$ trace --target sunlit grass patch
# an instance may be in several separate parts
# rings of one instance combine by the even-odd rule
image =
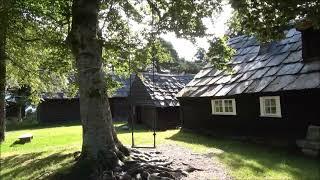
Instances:
[[[181,131],[178,128],[173,130],[161,131],[157,132],[156,139],[156,145],[168,143],[180,145],[189,148],[198,153],[211,153],[213,157],[221,161],[228,170],[230,175],[237,179],[320,179],[320,164],[318,159],[313,159],[289,152],[284,149],[275,149],[268,146],[262,146],[226,139],[203,136],[193,133]],[[72,124],[63,124],[31,128],[22,130],[10,131],[6,134],[6,141],[0,145],[1,151],[1,160],[0,179],[45,179],[59,172],[68,170],[75,162],[73,152],[80,151],[82,142],[82,130],[80,124]],[[153,131],[142,126],[136,126],[134,136],[136,145],[153,145]],[[124,128],[125,123],[117,121],[116,125],[119,139],[127,146],[131,146],[131,131]],[[34,137],[30,143],[22,144],[14,144],[18,137],[25,133],[32,133]]]

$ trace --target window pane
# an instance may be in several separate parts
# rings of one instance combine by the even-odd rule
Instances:
[[[222,100],[214,100],[215,108],[215,112],[223,112],[222,104]]]
[[[230,112],[228,107],[225,107],[225,112]]]
[[[270,106],[270,99],[265,99],[265,106]]]
[[[272,114],[276,114],[277,112],[276,107],[271,107],[270,109],[272,110],[270,110]]]
[[[274,106],[275,108],[276,104],[276,100],[274,99],[270,99],[270,106]]]
[[[271,112],[270,107],[265,107],[265,112],[266,114],[270,114]]]
[[[232,106],[232,100],[226,100],[225,101],[224,100],[225,106]]]

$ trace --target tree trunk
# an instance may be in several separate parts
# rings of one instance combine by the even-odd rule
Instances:
[[[17,118],[18,122],[20,122],[21,124],[22,120],[22,106],[19,102],[17,105]]]
[[[0,0],[0,28],[0,142],[4,141],[5,137],[5,101],[6,81],[6,56],[5,52],[6,44],[6,39],[8,24],[8,18],[9,0]]]
[[[119,164],[124,150],[120,149],[124,147],[118,140],[113,126],[110,108],[107,95],[107,90],[106,86],[105,75],[102,69],[102,47],[97,35],[98,31],[98,22],[99,0],[74,0],[72,10],[72,27],[68,39],[71,46],[72,52],[75,58],[78,75],[80,95],[80,106],[81,114],[80,114],[83,127],[83,140],[81,158],[83,159],[97,162],[105,168],[111,169]]]

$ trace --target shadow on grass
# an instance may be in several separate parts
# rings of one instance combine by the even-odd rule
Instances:
[[[42,152],[38,152],[34,153],[30,153],[26,154],[9,156],[4,158],[1,158],[0,162],[1,166],[1,171],[0,175],[1,179],[41,179],[47,179],[50,174],[54,173],[63,169],[69,167],[74,164],[73,153],[66,154],[62,152],[58,152],[53,154],[49,154],[48,156]]]
[[[221,149],[224,153],[216,154],[216,156],[230,167],[233,175],[236,174],[244,174],[245,178],[248,173],[254,177],[267,177],[281,175],[294,178],[295,179],[320,179],[320,164],[318,159],[314,159],[303,156],[301,154],[295,153],[286,149],[277,148],[266,145],[255,145],[255,144],[237,141],[224,138],[210,137],[189,132],[181,131],[167,139],[187,143],[190,145],[202,145],[209,148]]]

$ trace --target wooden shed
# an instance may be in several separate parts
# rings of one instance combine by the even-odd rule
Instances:
[[[37,115],[38,121],[43,122],[57,122],[76,121],[80,121],[80,105],[78,97],[67,97],[62,93],[58,93],[51,95],[43,95],[43,101],[38,105],[37,110]],[[120,83],[120,87],[111,94],[109,98],[109,102],[112,115],[114,121],[127,121],[128,117],[129,109],[128,99],[129,89],[129,85],[130,79],[128,78],[113,75],[112,77],[116,82]],[[131,78],[134,79],[134,75],[132,75]]]
[[[185,88],[181,90],[178,94],[183,122],[183,128],[223,135],[232,136],[248,136],[289,140],[293,140],[305,137],[308,125],[320,125],[320,115],[318,103],[320,99],[320,31],[310,30],[313,34],[313,38],[305,38],[310,36],[309,30],[301,32],[295,29],[291,29],[285,33],[285,39],[279,41],[266,44],[260,44],[254,37],[242,36],[231,38],[228,43],[236,52],[233,58],[228,64],[229,70],[218,70],[209,64],[204,67]]]
[[[161,74],[155,73],[154,75],[151,73],[144,73],[136,76],[132,86],[131,94],[130,98],[130,102],[133,106],[134,117],[136,123],[143,123],[150,127],[154,126],[153,122],[156,121],[155,127],[162,130],[170,128],[174,128],[181,125],[179,107],[180,105],[175,95],[193,78],[193,75],[183,75],[165,74]]]
[[[43,101],[38,105],[37,110],[37,118],[39,122],[50,123],[61,122],[65,122],[80,121],[80,107],[79,98],[77,97],[72,98],[68,98],[63,95],[63,93],[58,93],[53,96],[43,96]]]

